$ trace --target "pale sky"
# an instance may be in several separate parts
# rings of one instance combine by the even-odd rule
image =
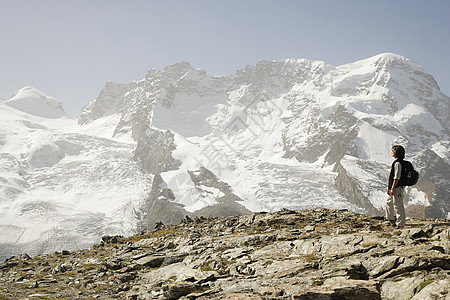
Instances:
[[[304,58],[323,61],[335,66],[367,58],[385,52],[392,52],[406,57],[422,65],[427,73],[433,75],[444,93],[450,96],[450,0],[323,0],[221,0],[146,0],[0,0],[0,98],[7,100],[23,86],[32,86],[62,101],[65,112],[77,118],[83,106],[95,99],[107,81],[126,82],[143,79],[148,70],[161,68],[182,61],[189,61],[192,66],[214,74],[232,74],[248,65],[255,65],[258,61],[292,58]]]

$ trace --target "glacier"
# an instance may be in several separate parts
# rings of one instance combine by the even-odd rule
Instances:
[[[406,149],[406,159],[412,161],[421,176],[417,186],[407,188],[405,203],[409,217],[449,217],[449,97],[441,93],[437,82],[418,64],[398,54],[384,53],[370,58],[339,66],[303,59],[263,61],[228,75],[213,75],[183,62],[148,72],[144,79],[127,83],[107,82],[97,98],[83,108],[78,120],[69,117],[62,109],[61,102],[31,87],[25,87],[10,99],[0,101],[0,260],[23,252],[34,254],[87,247],[99,241],[102,235],[130,235],[153,226],[155,222],[176,223],[186,216],[219,216],[252,212],[321,207],[350,210],[362,213],[382,215],[386,196],[386,182],[391,162],[390,149],[393,144],[402,144]]]

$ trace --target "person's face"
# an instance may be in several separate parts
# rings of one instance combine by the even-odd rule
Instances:
[[[396,158],[396,153],[395,149],[392,149],[392,157]]]

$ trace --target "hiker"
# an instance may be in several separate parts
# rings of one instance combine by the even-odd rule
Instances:
[[[403,198],[404,186],[399,186],[399,182],[401,177],[402,168],[401,163],[405,156],[405,150],[402,146],[398,145],[394,145],[392,148],[392,156],[396,159],[392,165],[389,178],[388,185],[388,197],[386,205],[386,218],[394,224],[395,223],[398,228],[404,227],[405,223],[405,210],[403,202]]]

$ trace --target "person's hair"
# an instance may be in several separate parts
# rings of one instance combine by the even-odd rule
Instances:
[[[399,145],[395,145],[392,147],[392,151],[396,152],[395,153],[395,157],[398,159],[403,160],[405,156],[405,150],[403,146]]]

